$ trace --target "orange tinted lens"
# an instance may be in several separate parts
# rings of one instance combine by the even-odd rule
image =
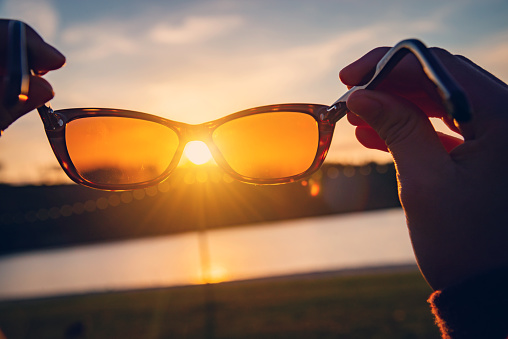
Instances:
[[[84,179],[97,184],[134,184],[153,180],[162,174],[168,167],[177,149],[179,142],[177,133],[169,128],[154,122],[124,117],[89,117],[70,121],[66,127],[66,144],[71,159],[77,171]]]
[[[217,128],[213,134],[213,140],[227,162],[234,171],[245,177],[261,179],[274,179],[288,177],[300,174],[307,170],[313,162],[317,152],[319,141],[319,131],[317,122],[313,117],[307,114],[295,112],[277,112],[251,115],[227,122]]]

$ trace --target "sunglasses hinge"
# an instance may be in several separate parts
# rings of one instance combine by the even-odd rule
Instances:
[[[50,105],[44,106],[42,106],[37,109],[40,115],[44,125],[45,129],[53,131],[63,127],[64,123],[62,117],[58,114],[54,112]]]
[[[336,103],[322,111],[319,116],[319,117],[321,121],[329,123],[334,124],[344,116],[347,112],[347,108],[345,104],[346,103],[338,102],[340,103]]]

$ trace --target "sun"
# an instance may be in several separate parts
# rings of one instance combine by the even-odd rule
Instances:
[[[228,277],[228,273],[227,269],[221,266],[215,265],[211,265],[213,266],[209,267],[208,272],[206,272],[207,276],[203,278],[203,282],[208,283],[216,283],[223,282],[229,280]]]
[[[202,141],[190,141],[186,146],[184,152],[185,156],[193,163],[197,165],[202,165],[209,161],[212,157],[212,156],[206,144]]]

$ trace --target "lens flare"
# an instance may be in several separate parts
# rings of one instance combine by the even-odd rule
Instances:
[[[202,141],[192,141],[187,144],[185,148],[184,153],[189,160],[193,163],[197,165],[201,165],[207,163],[212,157],[212,156],[206,144]]]

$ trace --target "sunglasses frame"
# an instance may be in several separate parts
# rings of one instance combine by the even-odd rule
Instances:
[[[177,166],[187,143],[196,140],[203,141],[208,147],[217,165],[233,178],[240,181],[255,184],[277,184],[293,182],[308,176],[320,168],[330,147],[335,124],[341,117],[337,110],[329,110],[327,105],[311,104],[281,104],[257,107],[237,112],[215,120],[195,125],[174,121],[150,114],[128,110],[96,108],[88,108],[66,109],[53,111],[50,106],[41,106],[38,110],[44,125],[47,136],[54,153],[62,168],[71,180],[85,186],[103,190],[129,190],[138,189],[150,186],[162,181],[168,177]],[[152,180],[130,184],[106,184],[96,183],[84,178],[75,167],[68,152],[65,139],[66,127],[69,122],[79,118],[98,117],[122,117],[154,122],[170,128],[178,135],[179,144],[171,162],[164,172]],[[306,114],[312,117],[317,123],[319,134],[319,141],[315,157],[311,165],[304,171],[295,175],[273,179],[253,178],[242,175],[234,171],[224,158],[222,154],[213,141],[212,135],[216,128],[230,121],[253,115],[271,113],[276,114],[281,112],[290,112]]]
[[[418,39],[408,39],[401,41],[389,50],[372,71],[369,80],[365,84],[352,87],[330,106],[315,104],[284,104],[264,106],[244,110],[212,121],[197,125],[192,125],[174,121],[145,113],[119,109],[85,108],[68,109],[53,111],[49,104],[41,106],[37,109],[43,122],[48,139],[61,166],[70,179],[81,185],[104,190],[126,190],[143,188],[164,180],[178,164],[187,142],[200,139],[206,143],[214,159],[221,168],[232,177],[240,181],[257,184],[278,184],[296,181],[305,177],[318,170],[325,158],[330,146],[335,123],[348,113],[346,102],[349,96],[354,92],[361,89],[374,89],[403,58],[407,54],[412,53],[419,62],[428,78],[432,81],[441,97],[449,118],[457,124],[470,121],[472,117],[472,110],[466,94],[427,47]],[[65,142],[65,129],[68,122],[76,119],[98,115],[103,116],[126,117],[156,122],[172,129],[178,134],[180,143],[172,161],[166,170],[158,177],[142,183],[117,185],[93,183],[83,178],[75,168],[69,156]],[[212,133],[219,126],[229,121],[251,115],[278,112],[299,112],[312,116],[318,124],[319,134],[319,143],[314,160],[308,169],[296,175],[273,179],[264,179],[245,177],[235,172],[227,163],[213,142]],[[9,25],[8,39],[7,88],[5,107],[10,107],[26,99],[28,90],[29,73],[24,23],[13,19]]]

